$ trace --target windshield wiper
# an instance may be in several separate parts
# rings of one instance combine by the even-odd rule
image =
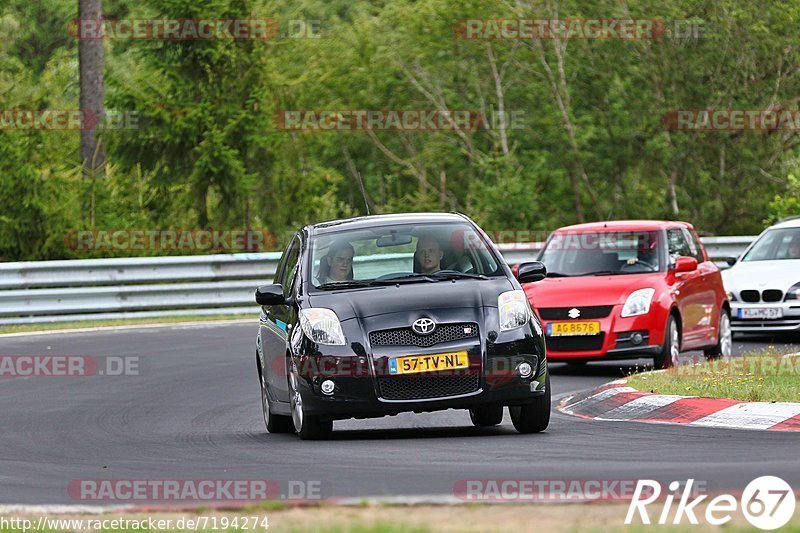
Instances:
[[[604,270],[606,271],[602,271],[590,272],[582,274],[583,276],[587,276],[591,275],[593,276],[614,275],[618,275],[625,274],[625,272],[618,271],[614,271]]]
[[[345,281],[341,281],[329,282],[316,287],[323,290],[330,290],[352,288],[368,287],[370,283],[364,281],[346,280]]]
[[[377,279],[369,282],[369,285],[389,285],[401,283],[433,282],[438,281],[432,277],[422,274],[410,274],[382,279]]]
[[[490,279],[487,276],[480,274],[467,273],[455,271],[448,271],[444,272],[433,273],[429,276],[437,280],[464,279],[477,279],[486,280]]]
[[[547,272],[546,277],[551,277],[555,278],[562,277],[570,277],[573,275],[557,272]]]

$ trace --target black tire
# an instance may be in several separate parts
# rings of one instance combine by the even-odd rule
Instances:
[[[551,409],[551,393],[549,372],[545,384],[546,391],[544,395],[537,397],[531,402],[527,404],[519,406],[509,406],[509,411],[513,425],[518,432],[523,434],[540,432],[545,430],[549,425]]]
[[[263,416],[266,428],[269,433],[281,433],[285,434],[294,432],[294,428],[291,416],[277,415],[272,413],[270,407],[266,387],[266,377],[263,375],[258,358],[258,354],[256,354],[259,373],[262,407]]]
[[[502,422],[503,414],[503,405],[490,405],[488,406],[482,406],[477,408],[469,409],[470,418],[473,424],[478,427],[485,427],[496,426]]]
[[[680,345],[681,333],[677,322],[674,316],[670,314],[665,329],[665,340],[660,353],[654,357],[654,369],[664,369],[673,367],[677,360],[677,356],[680,352]]]
[[[732,334],[729,312],[724,308],[721,313],[718,328],[718,341],[716,345],[710,348],[704,350],[706,358],[710,360],[717,359],[721,357],[727,358],[731,356],[732,352],[733,332]]]
[[[301,440],[319,440],[328,438],[332,432],[333,426],[333,420],[322,420],[317,416],[313,416],[306,413],[303,405],[302,394],[299,390],[296,369],[293,368],[290,375],[289,384],[290,391],[292,416],[291,418],[294,430]]]

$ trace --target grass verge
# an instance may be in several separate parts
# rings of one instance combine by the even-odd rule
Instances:
[[[716,360],[678,366],[664,371],[633,374],[628,381],[628,386],[644,391],[660,394],[724,398],[754,402],[800,402],[800,356],[760,355],[750,355],[742,357]]]
[[[256,321],[258,316],[257,310],[250,314],[230,315],[183,315],[119,319],[89,320],[34,324],[0,325],[0,334],[30,332],[103,327],[176,323],[189,322],[199,322],[243,319],[248,318]]]

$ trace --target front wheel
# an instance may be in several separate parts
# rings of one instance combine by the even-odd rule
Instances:
[[[551,408],[551,399],[550,378],[548,373],[545,384],[545,394],[536,398],[528,404],[517,406],[509,406],[509,411],[512,422],[516,430],[520,433],[536,433],[545,430],[549,424]]]
[[[503,409],[502,405],[490,405],[469,409],[470,417],[473,424],[478,427],[485,427],[496,426],[502,422],[503,414]]]
[[[302,395],[299,389],[299,380],[296,369],[294,367],[289,377],[289,384],[290,388],[292,419],[295,431],[301,440],[312,440],[325,439],[331,435],[333,424],[331,420],[323,421],[317,416],[308,415],[305,411],[302,399]]]
[[[665,340],[661,351],[654,359],[654,369],[663,369],[675,366],[679,363],[680,345],[680,331],[676,320],[674,316],[670,314],[665,330]]]
[[[716,359],[721,357],[726,358],[730,357],[732,353],[732,331],[730,318],[727,310],[722,309],[718,329],[718,341],[716,345],[708,349],[704,350],[707,359]]]

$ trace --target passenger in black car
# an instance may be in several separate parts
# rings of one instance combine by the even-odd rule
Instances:
[[[354,275],[353,268],[354,249],[352,245],[344,240],[340,242],[334,242],[330,247],[326,255],[321,259],[317,276],[320,285],[333,282],[352,280]]]

